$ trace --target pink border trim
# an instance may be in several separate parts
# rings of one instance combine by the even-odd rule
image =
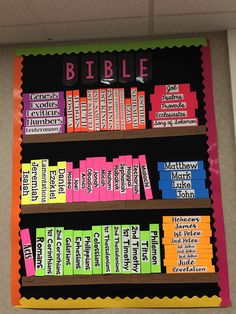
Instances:
[[[216,254],[218,258],[217,264],[219,268],[218,277],[218,281],[220,289],[221,306],[229,306],[231,303],[230,298],[229,285],[227,261],[225,237],[222,202],[221,197],[221,192],[219,168],[218,155],[217,141],[215,117],[213,97],[212,83],[211,70],[211,63],[209,41],[208,42],[208,46],[201,47],[202,57],[203,81],[204,86],[206,118],[207,133],[208,139],[207,143],[209,148],[208,150],[211,176],[210,174],[212,195],[211,197],[213,202],[212,207],[214,211],[213,215],[215,222],[214,222],[217,252]]]

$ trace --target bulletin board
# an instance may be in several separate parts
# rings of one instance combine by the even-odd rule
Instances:
[[[12,304],[17,307],[28,308],[74,308],[131,307],[150,308],[173,307],[218,307],[230,305],[227,264],[221,196],[214,108],[212,89],[210,51],[209,42],[203,38],[142,41],[120,43],[17,49],[14,61],[14,117],[12,223]],[[159,270],[142,273],[142,263],[138,273],[97,274],[93,273],[79,275],[45,276],[27,275],[27,265],[21,231],[28,229],[31,240],[32,258],[36,260],[37,228],[62,227],[67,230],[89,230],[94,226],[139,226],[141,231],[151,232],[151,224],[158,224]],[[138,198],[121,198],[100,199],[58,202],[53,204],[23,203],[23,164],[30,164],[32,173],[32,160],[49,160],[51,166],[55,168],[59,161],[71,162],[74,168],[81,168],[80,161],[105,156],[110,163],[115,158],[131,155],[139,160],[140,170],[142,166],[140,156],[144,156],[148,172],[148,184],[145,180],[145,173],[140,172],[140,192]],[[82,116],[80,129],[76,130],[69,118],[69,92],[79,91],[80,100],[79,107],[83,106],[83,99],[89,100],[88,91],[98,91],[105,90],[107,96],[109,91],[122,93],[126,108],[131,102],[132,120],[134,116],[133,91],[137,93],[136,99],[139,107],[137,127],[133,121],[122,125],[122,118],[116,128],[116,108],[112,114],[114,128],[101,130],[102,124],[96,129],[96,119],[92,130],[82,130]],[[45,133],[28,118],[27,100],[35,96],[35,104],[39,94],[61,92],[65,105],[61,110],[63,124],[55,134],[49,126]],[[199,242],[199,250],[194,247],[192,258],[184,251],[182,257],[176,252],[172,255],[172,237],[177,231],[182,240],[183,227],[188,228],[185,238]],[[198,170],[193,171],[190,178],[182,176],[181,191],[176,192],[176,178],[169,180],[168,166],[180,170],[196,166]],[[144,100],[145,114],[141,117],[141,96]],[[190,266],[177,267],[182,259]],[[190,223],[195,224],[198,234],[194,234]],[[178,232],[176,222],[184,223]],[[191,188],[185,188],[182,184],[190,184]]]

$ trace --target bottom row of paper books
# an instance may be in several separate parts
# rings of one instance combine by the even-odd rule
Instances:
[[[151,273],[161,273],[160,235],[159,224],[150,224],[148,231],[141,231],[139,225],[114,225],[92,226],[92,230],[66,230],[62,227],[49,227],[36,229],[36,247],[35,276],[57,275],[96,274],[110,274]]]

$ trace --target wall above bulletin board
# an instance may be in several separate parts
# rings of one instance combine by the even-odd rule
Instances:
[[[211,74],[210,50],[208,41],[203,38],[142,41],[120,43],[17,49],[14,63],[14,133],[13,156],[12,233],[12,302],[16,307],[37,308],[160,307],[218,307],[230,305],[227,264],[221,196]]]

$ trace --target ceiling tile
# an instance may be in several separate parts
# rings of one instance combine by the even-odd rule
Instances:
[[[30,10],[26,9],[27,8],[26,3],[26,1],[20,0],[22,1],[16,0],[0,0],[0,26],[19,25],[24,25],[31,24],[35,23],[35,20]]]
[[[134,36],[142,36],[148,34],[148,18],[136,18],[130,19],[120,19],[108,21],[99,21],[70,23],[48,24],[44,24],[44,28],[48,34],[49,37],[53,39],[53,41],[63,41],[74,40],[87,39],[114,38]]]
[[[236,12],[236,1],[234,0],[153,0],[155,1],[155,5],[154,14],[157,15],[167,15],[193,13],[197,13],[218,12],[225,12],[235,10]]]
[[[45,23],[50,22],[58,22],[75,21],[73,22],[84,20],[114,18],[124,17],[143,16],[148,16],[148,0],[121,0],[117,1],[105,0],[66,0],[46,0],[42,1],[34,0],[30,0],[41,22]]]
[[[42,34],[40,27],[37,25],[31,26],[33,25],[30,26],[0,27],[0,44],[22,43],[26,43],[41,42],[45,41],[46,39]]]
[[[236,28],[236,13],[227,13],[223,14],[196,15],[184,16],[175,16],[155,17],[154,22],[154,30],[155,34],[171,34],[184,33],[203,32],[220,31],[225,30],[229,28]]]

